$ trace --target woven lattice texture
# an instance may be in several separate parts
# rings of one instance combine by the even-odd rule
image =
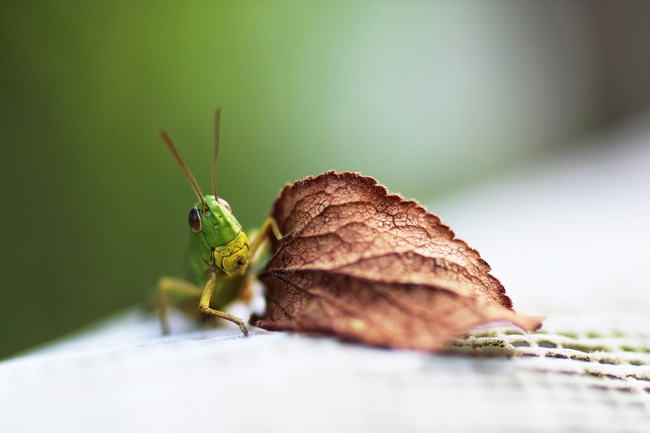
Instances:
[[[569,331],[558,333],[539,332],[531,334],[526,334],[515,328],[495,328],[472,332],[457,340],[451,349],[452,353],[465,352],[470,351],[475,354],[491,356],[539,358],[541,362],[534,367],[538,371],[556,375],[583,376],[591,378],[587,386],[594,389],[615,391],[629,395],[613,396],[614,401],[625,399],[650,410],[650,335],[622,335],[618,333],[603,334],[592,332],[582,333]]]

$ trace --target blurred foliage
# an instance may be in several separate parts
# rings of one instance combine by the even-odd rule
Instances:
[[[574,133],[589,103],[589,88],[579,60],[564,59],[575,67],[565,76],[534,49],[536,42],[512,39],[523,10],[481,4],[349,2],[201,2],[137,1],[88,2],[59,0],[36,2],[5,1],[0,8],[0,48],[4,56],[0,73],[0,184],[2,244],[0,262],[0,358],[50,339],[142,300],[151,292],[159,275],[181,275],[188,236],[186,216],[196,197],[155,132],[164,126],[205,191],[209,189],[214,106],[223,106],[221,151],[218,168],[218,189],[245,228],[261,223],[283,184],[330,169],[359,171],[376,177],[393,191],[424,200],[461,188],[535,153],[543,145]]]

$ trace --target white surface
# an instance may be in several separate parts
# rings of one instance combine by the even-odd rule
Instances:
[[[256,334],[246,340],[235,330],[197,332],[179,337],[150,339],[143,342],[82,353],[34,356],[4,363],[0,369],[0,400],[3,409],[2,432],[64,431],[69,432],[106,431],[356,431],[532,431],[615,431],[624,426],[630,431],[649,431],[648,392],[622,392],[607,385],[614,380],[572,371],[592,363],[542,358],[479,358],[461,355],[429,355],[411,352],[383,350],[345,344],[331,339],[305,337],[288,334]],[[143,321],[142,326],[157,329],[155,322]],[[131,327],[138,316],[127,316]]]
[[[127,345],[73,354],[46,354],[5,362],[0,369],[0,402],[3,413],[1,421],[3,432],[64,431],[68,432],[107,431],[323,431],[463,431],[597,431],[646,431],[650,424],[650,392],[617,390],[627,381],[585,374],[581,369],[598,368],[599,364],[561,359],[533,358],[481,358],[451,354],[433,356],[420,353],[377,349],[341,343],[331,339],[284,334],[255,334],[246,340],[235,330],[193,332],[180,337],[158,338]],[[143,329],[157,330],[157,323],[145,320],[138,325]],[[650,381],[650,367],[624,367],[646,374]],[[130,328],[138,318],[137,314],[128,317]]]
[[[175,321],[176,336],[160,338],[155,320],[132,311],[78,337],[0,365],[0,432],[206,431],[313,432],[345,431],[538,432],[650,431],[650,288],[645,278],[648,258],[650,207],[650,132],[634,125],[623,133],[607,138],[620,146],[588,156],[575,156],[538,167],[506,181],[431,208],[491,264],[520,312],[550,314],[542,335],[520,336],[506,332],[487,338],[480,331],[458,342],[458,346],[479,347],[482,354],[494,343],[506,347],[494,357],[482,357],[459,351],[437,355],[369,348],[325,338],[259,332],[246,339],[233,329],[190,332],[178,317]],[[516,347],[524,339],[530,347]]]

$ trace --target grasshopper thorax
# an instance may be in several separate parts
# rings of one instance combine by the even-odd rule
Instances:
[[[226,201],[211,195],[206,195],[191,209],[188,219],[193,240],[198,249],[201,256],[205,263],[223,270],[227,275],[243,271],[247,267],[249,244],[247,238],[236,218],[232,215],[230,207]]]

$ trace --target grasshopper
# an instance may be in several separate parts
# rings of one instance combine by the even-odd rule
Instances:
[[[278,225],[270,215],[255,236],[251,238],[251,242],[234,216],[228,203],[217,195],[216,180],[216,166],[219,147],[219,133],[221,110],[218,106],[215,115],[215,141],[212,165],[212,195],[203,195],[195,178],[185,164],[166,132],[161,129],[159,134],[195,191],[198,200],[190,211],[188,219],[191,237],[189,258],[190,274],[188,281],[169,277],[160,277],[157,286],[159,301],[159,316],[163,334],[169,334],[168,314],[170,293],[200,298],[198,309],[202,313],[224,319],[237,324],[244,335],[248,336],[248,331],[242,319],[221,311],[231,303],[241,297],[250,281],[247,271],[264,241],[272,234],[278,239],[282,238]]]

